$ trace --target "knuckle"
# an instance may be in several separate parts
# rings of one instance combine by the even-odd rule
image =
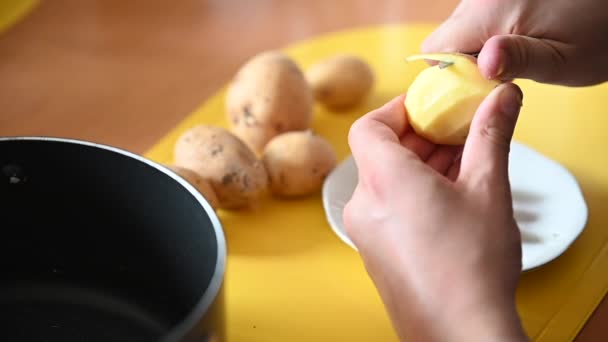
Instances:
[[[525,38],[503,35],[489,40],[496,44],[496,49],[504,54],[501,58],[506,65],[506,69],[504,71],[503,77],[515,78],[525,74],[529,70],[530,62],[529,50],[530,48],[528,40]]]
[[[353,213],[353,200],[351,199],[350,201],[346,203],[343,210],[342,217],[343,222],[345,231],[349,233],[352,228],[353,222],[354,222]]]
[[[508,199],[509,185],[508,175],[502,176],[497,176],[498,174],[507,174],[501,171],[495,163],[486,163],[468,177],[467,187],[468,192],[475,198],[479,208],[485,208],[489,210],[498,204],[509,205],[507,204],[512,202]]]
[[[503,129],[494,123],[488,123],[482,127],[479,133],[483,139],[497,148],[504,153],[509,153],[510,149],[510,142],[511,138],[509,134]]]
[[[529,60],[528,49],[527,45],[523,39],[514,39],[512,45],[512,56],[516,62],[515,67],[514,74],[518,75],[528,70],[530,61]]]
[[[500,171],[496,163],[490,161],[490,162],[477,163],[474,169],[467,169],[465,173],[463,173],[463,177],[466,178],[466,182],[462,189],[471,198],[482,199],[481,203],[486,203],[488,199],[487,197],[492,195],[494,193],[496,184],[496,179],[495,175]]]
[[[355,121],[351,126],[348,133],[348,140],[351,147],[356,146],[357,141],[363,136],[365,131],[366,131],[366,126],[368,125],[365,118],[360,118]]]
[[[366,192],[376,200],[380,201],[384,198],[386,193],[384,183],[384,178],[380,172],[373,171],[373,170],[366,172],[359,175],[360,181],[361,186],[365,188]]]
[[[547,52],[548,58],[544,62],[549,70],[545,75],[544,79],[541,77],[540,79],[547,82],[555,82],[565,74],[566,74],[564,67],[567,63],[568,59],[562,50],[558,47],[547,40],[539,40],[539,42]]]
[[[364,232],[365,227],[368,227],[366,213],[365,206],[361,201],[365,202],[365,194],[361,198],[361,188],[358,186],[353,196],[349,202],[347,202],[343,210],[342,218],[345,232],[348,237],[355,245],[359,246],[360,237]]]
[[[358,209],[353,209],[356,207],[351,200],[344,208],[343,217],[344,231],[346,235],[353,243],[358,248],[360,248],[360,236],[362,233],[360,228],[362,224],[361,219],[357,214]]]

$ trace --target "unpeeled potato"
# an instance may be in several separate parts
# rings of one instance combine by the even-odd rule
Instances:
[[[315,99],[330,109],[335,110],[342,110],[351,108],[362,102],[372,91],[375,77],[372,69],[368,63],[358,56],[347,54],[338,54],[325,59],[309,67],[306,71],[305,76],[313,91]]]
[[[423,70],[415,79],[409,88],[404,103],[407,113],[409,122],[416,133],[437,144],[454,145],[461,145],[465,143],[474,114],[481,103],[490,92],[498,85],[500,81],[490,80],[483,77],[479,71],[474,57],[462,54],[450,53],[439,53],[417,55],[409,57],[409,61],[425,59],[440,63]]]
[[[267,188],[268,182],[268,177],[262,161],[249,149],[245,143],[226,129],[209,125],[199,125],[190,129],[181,135],[176,142],[174,152],[175,165],[192,170],[210,183],[217,196],[220,208],[227,209],[235,209],[251,207]]]
[[[211,206],[214,210],[218,208],[219,204],[219,201],[215,192],[209,182],[194,171],[186,168],[174,165],[167,165],[167,167],[178,175],[183,178],[198,190]]]
[[[303,74],[296,62],[280,51],[267,51],[254,56],[240,68],[228,87],[226,97],[226,112],[232,132],[241,139],[255,152],[260,155],[268,141],[277,135],[288,131],[308,129],[311,123],[313,112],[313,94]]]
[[[319,190],[328,174],[336,166],[337,158],[332,146],[322,137],[308,131],[297,131],[284,133],[273,138],[267,145],[263,154],[263,161],[269,176],[270,184],[270,191],[275,195],[281,197],[291,197],[307,195]]]

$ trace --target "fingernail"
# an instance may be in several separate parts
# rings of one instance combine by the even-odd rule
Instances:
[[[498,65],[497,65],[494,77],[496,79],[500,77],[501,77],[504,72],[505,67],[503,62],[501,61],[499,61]]]
[[[500,102],[501,108],[504,114],[514,117],[518,115],[519,112],[522,105],[523,93],[519,87],[511,86],[505,86],[500,95]]]
[[[495,74],[494,78],[497,79],[502,79],[509,78],[509,76],[507,71],[505,62],[513,59],[508,56],[510,56],[510,52],[509,50],[505,48],[501,48],[498,53],[496,57]]]

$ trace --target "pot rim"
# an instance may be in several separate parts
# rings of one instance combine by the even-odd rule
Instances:
[[[215,211],[207,200],[188,182],[167,167],[159,163],[140,155],[124,149],[105,144],[79,139],[42,136],[11,136],[9,137],[0,137],[0,142],[7,141],[44,141],[57,142],[80,145],[102,149],[125,156],[145,164],[162,172],[177,182],[191,194],[203,208],[208,216],[212,224],[216,239],[217,251],[217,257],[213,274],[207,286],[202,295],[189,313],[177,324],[170,328],[161,340],[166,341],[178,340],[186,336],[188,332],[194,328],[209,310],[216,299],[223,285],[225,276],[226,267],[227,249],[225,235],[220,221]]]

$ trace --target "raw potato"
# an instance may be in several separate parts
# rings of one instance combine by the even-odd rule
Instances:
[[[279,134],[289,131],[309,129],[312,120],[314,99],[310,88],[299,66],[289,57],[278,51],[266,51],[255,56],[241,67],[228,87],[226,98],[226,110],[232,132],[245,142],[256,154],[261,154],[264,147],[270,139]]]
[[[335,153],[331,145],[323,138],[308,131],[301,131],[284,133],[274,138],[267,144],[263,156],[263,160],[270,179],[270,189],[273,194],[282,197],[292,197],[310,194],[319,190],[330,171],[336,166],[337,160]]]
[[[214,210],[218,209],[219,201],[210,183],[194,171],[186,168],[174,165],[167,165],[167,167],[190,183],[190,184],[194,186],[209,203]]]
[[[374,74],[372,68],[362,59],[354,55],[340,54],[331,57],[317,63],[308,68],[306,72],[306,77],[313,91],[315,99],[330,109],[337,110],[349,109],[360,103],[371,93],[374,83]]]
[[[175,165],[195,171],[200,176],[209,181],[218,198],[220,208],[227,209],[237,209],[247,207],[251,207],[267,188],[268,182],[268,177],[262,162],[241,140],[224,128],[206,125],[200,125],[192,128],[179,137],[175,145]]]
[[[500,82],[486,79],[480,73],[473,57],[466,55],[451,53],[430,54],[416,55],[408,58],[409,61],[425,59],[436,61],[437,65],[424,69],[416,78],[410,86],[404,103],[408,117],[409,122],[416,133],[437,144],[454,145],[461,145],[465,143],[474,114],[481,103],[485,98]]]

